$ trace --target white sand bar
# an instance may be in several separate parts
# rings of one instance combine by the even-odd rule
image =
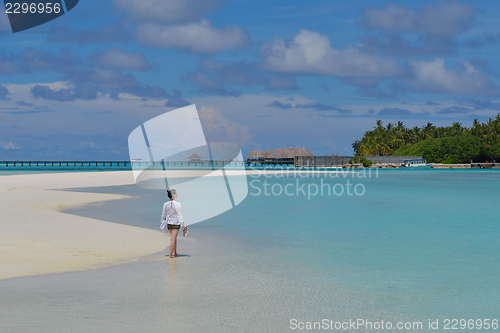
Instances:
[[[71,215],[60,212],[64,208],[126,197],[118,195],[57,191],[61,189],[85,187],[123,185],[135,183],[132,174],[126,170],[116,172],[96,172],[41,174],[6,176],[0,176],[0,279],[24,276],[99,268],[119,263],[135,261],[141,257],[162,251],[168,246],[168,237],[162,232]]]
[[[83,270],[99,268],[125,262],[135,261],[144,256],[165,250],[169,244],[169,239],[165,234],[158,231],[77,216],[60,212],[66,208],[92,203],[125,198],[125,196],[106,194],[71,192],[66,189],[106,186],[128,185],[135,183],[131,170],[130,171],[96,172],[64,173],[0,176],[0,279],[23,276]],[[192,177],[207,176],[206,171],[193,171],[176,171],[176,177]],[[267,171],[246,170],[248,175],[256,176],[260,174],[275,175],[284,171],[265,170]],[[246,171],[228,170],[227,175],[244,174]],[[155,178],[164,176],[163,171],[149,173]],[[302,175],[318,171],[301,171]],[[285,174],[294,172],[284,170]]]

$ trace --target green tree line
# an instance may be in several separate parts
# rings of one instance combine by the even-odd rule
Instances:
[[[474,119],[471,128],[465,127],[459,122],[455,122],[449,127],[437,127],[429,122],[424,126],[409,128],[400,121],[396,124],[390,123],[384,126],[382,120],[376,120],[376,124],[371,131],[366,132],[361,140],[353,140],[352,147],[355,153],[360,156],[422,156],[427,159],[427,163],[469,163],[471,160],[475,162],[500,161],[500,113],[494,119],[490,118],[484,123]]]

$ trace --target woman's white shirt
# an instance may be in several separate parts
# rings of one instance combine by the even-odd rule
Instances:
[[[184,222],[181,209],[181,205],[180,203],[175,201],[176,200],[170,200],[166,202],[165,202],[163,206],[162,216],[161,217],[161,221],[163,221],[168,218],[168,219],[167,223],[170,224],[175,225],[179,225]]]

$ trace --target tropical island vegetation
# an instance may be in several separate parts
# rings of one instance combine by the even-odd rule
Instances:
[[[401,120],[396,124],[389,123],[384,128],[382,120],[376,120],[376,124],[371,131],[366,132],[361,140],[353,140],[352,147],[357,156],[421,156],[426,159],[428,163],[452,163],[489,162],[500,161],[500,113],[494,119],[490,118],[484,123],[475,118],[470,128],[462,126],[461,122],[455,122],[449,127],[436,127],[430,122],[422,127],[407,128]]]

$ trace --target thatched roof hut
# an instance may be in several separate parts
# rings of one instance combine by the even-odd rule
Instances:
[[[306,146],[302,146],[297,152],[295,156],[315,156],[306,148],[304,147]]]
[[[274,149],[272,153],[268,156],[268,158],[275,159],[292,158],[295,156],[294,154],[296,150],[294,147],[293,149],[290,145],[290,148],[278,148]]]
[[[245,157],[248,159],[254,159],[263,158],[264,156],[264,151],[259,151],[255,149],[254,149]]]
[[[201,156],[200,156],[196,154],[193,154],[187,158],[189,159],[187,160],[192,161],[199,161],[201,160]]]
[[[303,146],[300,148],[294,148],[291,146],[288,148],[276,148],[273,152],[269,148],[265,151],[260,151],[253,149],[246,157],[246,159],[292,159],[296,156],[314,156],[308,149]]]
[[[291,146],[288,148],[277,148],[266,158],[275,159],[292,159],[296,156],[314,156],[308,149],[303,146],[300,148],[294,148]]]
[[[268,149],[265,151],[259,151],[255,149],[253,149],[246,157],[246,159],[253,159],[268,158],[268,157],[272,152]]]

